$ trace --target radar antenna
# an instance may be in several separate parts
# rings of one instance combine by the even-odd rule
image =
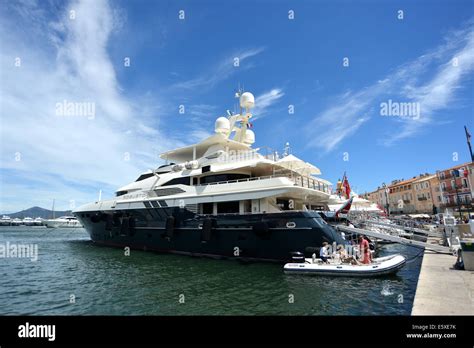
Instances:
[[[286,142],[285,144],[283,156],[285,157],[289,155],[291,152],[290,146],[289,142]]]

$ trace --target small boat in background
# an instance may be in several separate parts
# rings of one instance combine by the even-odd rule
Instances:
[[[12,220],[9,216],[5,215],[4,214],[0,220],[0,226],[10,226],[12,224]]]
[[[404,266],[406,262],[406,258],[398,254],[373,259],[372,263],[368,264],[361,264],[357,265],[347,264],[331,260],[330,263],[323,263],[321,259],[316,259],[304,258],[298,262],[288,263],[284,265],[284,272],[287,274],[303,274],[329,276],[371,277],[385,275],[395,273]]]
[[[34,223],[34,219],[33,219],[30,217],[25,217],[22,222],[26,226],[32,226],[36,223]]]
[[[51,228],[78,228],[83,227],[82,225],[75,217],[71,216],[65,216],[54,219],[44,220],[44,223],[46,227]]]
[[[44,222],[44,219],[39,217],[38,217],[34,219],[34,225],[37,226],[43,226]]]
[[[11,225],[14,226],[18,226],[23,224],[23,221],[22,220],[18,218],[15,218],[11,221]]]

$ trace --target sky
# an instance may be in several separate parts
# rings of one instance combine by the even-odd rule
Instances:
[[[257,148],[267,146],[282,153],[286,141],[290,143],[292,153],[322,169],[322,177],[334,183],[346,172],[352,187],[359,193],[376,189],[381,183],[447,168],[470,160],[464,133],[464,124],[474,133],[474,1],[389,1],[367,0],[356,1],[254,0],[207,1],[97,0],[71,1],[0,0],[0,213],[13,212],[35,206],[50,208],[54,198],[56,210],[70,209],[97,199],[101,189],[103,198],[112,197],[118,188],[134,180],[143,172],[162,164],[159,153],[194,143],[212,134],[216,118],[236,109],[238,102],[234,95],[239,86],[257,97],[253,120]],[[395,110],[403,105],[411,107],[403,116]],[[82,107],[69,112],[67,105]]]

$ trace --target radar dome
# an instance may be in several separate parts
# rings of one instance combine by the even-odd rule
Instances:
[[[230,130],[230,121],[225,117],[219,117],[215,122],[215,131],[216,133],[225,134],[229,132]]]
[[[240,96],[240,106],[243,108],[247,108],[249,109],[254,107],[255,103],[255,99],[252,93],[246,92]]]
[[[255,133],[251,130],[247,129],[245,133],[245,136],[244,143],[250,145],[254,143],[255,141]]]

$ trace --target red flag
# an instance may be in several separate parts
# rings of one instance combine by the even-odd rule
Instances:
[[[347,201],[336,211],[335,216],[336,218],[339,217],[339,214],[348,214],[349,211],[351,207],[353,201],[353,197]]]
[[[345,193],[346,198],[349,199],[350,197],[351,189],[346,175],[344,175],[344,180],[343,185]]]

